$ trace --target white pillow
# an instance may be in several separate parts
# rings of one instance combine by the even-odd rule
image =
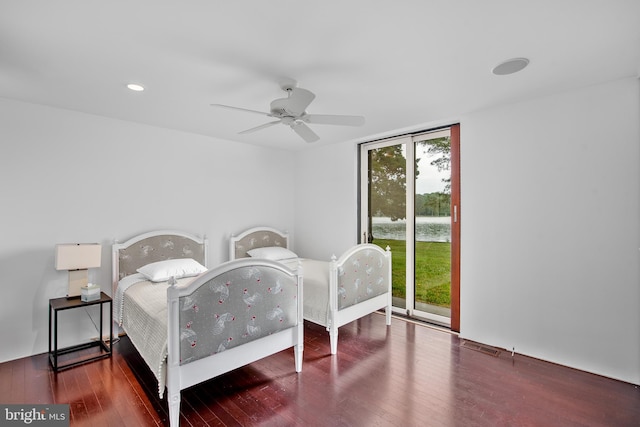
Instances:
[[[294,258],[299,257],[295,253],[286,248],[277,246],[271,247],[265,247],[252,249],[246,252],[252,257],[268,259],[277,261],[278,260],[282,260]]]
[[[143,275],[149,280],[153,282],[160,282],[167,281],[172,277],[178,278],[196,276],[206,271],[207,269],[195,260],[190,258],[186,258],[182,259],[173,259],[155,262],[146,265],[136,270]]]

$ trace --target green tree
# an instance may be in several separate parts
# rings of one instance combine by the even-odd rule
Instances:
[[[376,212],[370,212],[370,215],[381,216],[388,216],[394,221],[405,218],[406,216],[406,160],[401,145],[395,145],[369,151],[370,158],[369,163],[370,167],[369,176],[370,201],[369,206]]]
[[[443,192],[433,192],[435,193],[416,194],[415,199],[415,208],[417,216],[446,216],[450,215],[450,203],[451,195]]]
[[[418,142],[424,147],[426,147],[426,154],[430,157],[436,157],[430,164],[437,167],[438,171],[450,170],[451,158],[451,150],[450,137],[442,137]],[[445,184],[444,193],[450,194],[451,190],[451,179],[450,176],[442,180]]]

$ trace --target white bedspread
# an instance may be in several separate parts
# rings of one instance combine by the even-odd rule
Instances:
[[[297,270],[298,261],[301,262],[303,270],[304,296],[303,294],[304,310],[304,318],[320,325],[328,326],[329,322],[329,274],[330,262],[307,259],[300,258],[300,259],[283,260],[282,263],[292,270]]]
[[[124,294],[127,289],[134,284],[139,282],[146,281],[146,279],[141,273],[137,273],[132,275],[124,277],[118,284],[113,302],[113,316],[118,325],[122,327],[123,320],[122,316],[123,310],[123,306]]]
[[[138,351],[158,380],[158,394],[162,398],[166,383],[166,366],[168,334],[167,329],[168,322],[167,313],[167,294],[168,282],[155,283],[139,278],[127,279],[137,275],[132,275],[120,281],[124,288],[120,310],[122,327]],[[184,285],[194,279],[190,277],[177,280],[178,286]],[[116,295],[116,304],[120,305],[118,296],[120,291],[120,283]]]

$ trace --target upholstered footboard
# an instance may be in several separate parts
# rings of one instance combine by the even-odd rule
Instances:
[[[302,271],[296,273],[277,263],[267,260],[243,259],[225,263],[201,275],[185,287],[171,286],[168,291],[169,338],[167,384],[171,426],[179,426],[180,391],[186,388],[290,347],[294,348],[296,373],[301,371],[303,347]]]
[[[375,311],[384,308],[386,316],[386,324],[391,325],[391,306],[392,302],[391,273],[391,254],[389,246],[385,251],[378,246],[371,244],[359,244],[348,250],[337,260],[333,257],[330,268],[329,305],[330,315],[327,327],[330,337],[331,353],[335,354],[337,350],[338,328],[341,326]]]

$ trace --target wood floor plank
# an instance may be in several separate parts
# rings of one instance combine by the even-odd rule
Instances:
[[[18,403],[25,398],[25,388],[26,384],[25,371],[25,363],[27,363],[25,359],[19,359],[21,360],[14,361],[11,372],[11,377],[9,382],[11,385],[9,400],[10,403]]]

